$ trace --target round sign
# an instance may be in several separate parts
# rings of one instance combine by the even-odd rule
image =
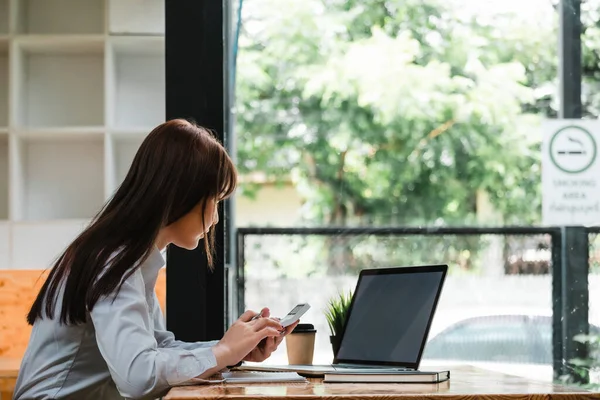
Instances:
[[[549,144],[550,157],[554,165],[559,169],[567,173],[580,173],[588,169],[594,162],[596,158],[597,150],[596,142],[590,132],[578,126],[566,126],[557,131],[553,136]]]

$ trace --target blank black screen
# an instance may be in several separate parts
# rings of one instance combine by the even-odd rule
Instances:
[[[363,276],[356,290],[354,302],[337,356],[337,360],[349,360],[379,362],[416,363],[434,305],[436,296],[443,277],[443,272],[417,272],[413,273],[370,275]]]

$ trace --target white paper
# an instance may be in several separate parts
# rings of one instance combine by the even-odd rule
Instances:
[[[264,382],[306,382],[306,379],[295,372],[266,372],[244,371],[236,371],[232,372],[226,372],[222,374],[225,382],[232,383],[241,383]]]

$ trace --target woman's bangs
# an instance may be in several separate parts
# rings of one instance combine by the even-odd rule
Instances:
[[[217,199],[220,201],[226,199],[231,196],[234,192],[237,186],[237,174],[236,169],[231,159],[227,154],[223,153],[220,164],[218,177],[219,181],[219,190]]]

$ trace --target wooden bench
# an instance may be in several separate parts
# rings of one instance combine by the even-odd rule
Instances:
[[[0,270],[0,400],[11,399],[16,379],[16,373],[22,357],[28,344],[31,328],[26,321],[27,313],[47,275],[47,271],[39,270]],[[166,272],[164,268],[160,271],[156,289],[163,313],[166,308]]]

